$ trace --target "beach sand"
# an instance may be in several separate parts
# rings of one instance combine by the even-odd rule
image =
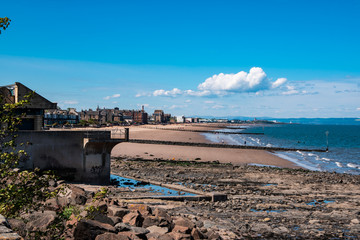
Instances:
[[[142,158],[147,159],[164,159],[185,160],[208,161],[218,161],[221,163],[231,163],[234,165],[255,164],[268,165],[289,168],[302,168],[289,161],[276,156],[265,150],[242,149],[216,148],[189,146],[179,146],[150,144],[128,143],[121,143],[114,147],[111,154],[114,157]],[[130,127],[130,139],[141,139],[152,140],[171,141],[186,142],[209,143],[213,143],[208,140],[204,136],[197,132],[164,130],[156,129],[154,128],[163,128],[172,129],[176,128],[188,130],[211,130],[216,129],[216,126],[206,127],[198,127],[195,125],[171,125],[163,126],[135,127]]]

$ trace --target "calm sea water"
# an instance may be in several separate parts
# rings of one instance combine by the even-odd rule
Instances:
[[[257,146],[267,146],[291,148],[320,149],[324,149],[328,146],[329,152],[312,152],[292,151],[276,152],[275,154],[310,170],[327,171],[334,171],[342,173],[360,174],[360,125],[341,125],[307,124],[266,124],[250,126],[246,129],[227,129],[227,131],[236,132],[257,132],[264,133],[264,135],[245,135],[206,134],[207,138],[215,142],[219,142],[223,139],[231,144],[244,145],[246,140],[246,145]]]

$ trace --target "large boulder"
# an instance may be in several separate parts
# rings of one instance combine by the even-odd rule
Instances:
[[[130,210],[128,209],[117,206],[116,206],[113,205],[108,207],[108,212],[109,216],[113,216],[123,218],[126,214],[130,213]]]
[[[108,224],[99,222],[94,220],[82,219],[77,225],[74,231],[74,239],[79,240],[93,240],[99,235],[107,232],[114,233],[116,232],[116,229],[112,226]]]
[[[120,235],[113,233],[103,233],[105,234],[101,234],[96,237],[95,240],[131,240],[128,236]]]
[[[135,212],[131,212],[124,216],[122,220],[124,222],[122,223],[127,223],[133,226],[141,227],[144,219],[143,218],[139,211],[133,211]]]
[[[38,211],[40,212],[35,212],[28,214],[21,215],[23,219],[24,218],[26,222],[27,220],[26,228],[27,230],[32,231],[40,231],[45,232],[49,226],[51,224],[55,221],[56,217],[56,212],[54,211],[43,211],[45,212]]]
[[[190,220],[186,218],[180,217],[178,218],[173,221],[175,225],[175,227],[178,226],[186,227],[190,229],[190,232],[195,226],[195,224]]]
[[[142,204],[129,204],[128,207],[128,209],[132,210],[136,210],[140,212],[142,216],[150,215],[152,214],[152,210],[148,205]]]
[[[84,189],[73,185],[71,185],[70,188],[71,192],[70,197],[70,201],[72,204],[83,205],[86,203],[87,199],[86,193]]]

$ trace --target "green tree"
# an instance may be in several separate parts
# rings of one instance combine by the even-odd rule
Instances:
[[[0,33],[1,35],[1,30],[6,30],[6,28],[10,25],[11,19],[7,18],[9,17],[3,17],[5,18],[0,18]]]
[[[7,103],[3,100],[3,96],[0,96],[0,121],[1,125],[0,134],[0,213],[6,217],[15,217],[23,212],[40,207],[45,200],[56,195],[58,192],[49,190],[49,180],[55,180],[55,176],[48,172],[41,172],[37,168],[33,171],[21,170],[19,168],[19,162],[21,158],[26,158],[26,153],[23,149],[25,144],[17,144],[18,131],[18,127],[21,123],[23,115],[19,114],[21,108],[28,104],[30,96],[17,103]]]

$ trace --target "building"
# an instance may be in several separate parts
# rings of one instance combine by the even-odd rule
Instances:
[[[79,115],[74,108],[70,108],[66,110],[57,109],[55,110],[46,110],[45,113],[44,118],[44,122],[45,126],[60,125],[74,124],[78,124],[80,119]]]
[[[154,120],[157,123],[163,123],[165,122],[165,118],[163,110],[155,110],[153,114]]]
[[[176,116],[176,122],[179,123],[184,123],[185,121],[185,117],[183,116]]]
[[[109,109],[101,109],[98,107],[95,112],[92,109],[86,110],[81,111],[80,115],[80,119],[88,122],[92,122],[96,124],[100,124],[101,125],[111,123],[119,123],[126,122],[130,124],[132,123],[145,124],[147,123],[148,114],[144,111],[143,107],[142,110],[120,110],[119,108]]]
[[[43,129],[44,123],[44,116],[45,110],[50,109],[57,109],[57,104],[51,102],[19,82],[15,82],[15,84],[0,87],[0,93],[2,97],[2,101],[0,104],[13,104],[18,103],[23,100],[28,100],[31,102],[19,108],[18,112],[19,115],[24,114],[21,125],[19,127],[20,130],[39,130]],[[30,95],[29,99],[26,97]]]

